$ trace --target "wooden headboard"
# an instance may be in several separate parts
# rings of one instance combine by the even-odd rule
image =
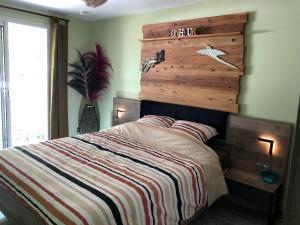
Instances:
[[[247,13],[241,13],[229,15],[164,23],[147,25],[143,25],[143,35],[141,55],[141,63],[154,56],[163,49],[165,52],[165,60],[158,65],[150,69],[148,73],[142,75],[141,80],[141,86],[140,99],[185,105],[237,113],[238,109],[239,80],[244,71],[244,28],[247,21]],[[227,63],[226,65],[206,55],[201,54],[197,51],[208,48],[221,51],[225,54],[218,57]],[[191,36],[169,37],[171,31],[182,28],[194,28],[195,34]]]

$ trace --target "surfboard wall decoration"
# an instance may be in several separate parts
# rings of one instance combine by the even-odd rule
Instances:
[[[238,69],[238,67],[230,63],[225,61],[218,57],[226,55],[228,53],[226,53],[222,51],[217,49],[213,49],[211,46],[207,46],[206,48],[201,49],[198,51],[196,51],[200,54],[208,56],[217,61],[232,68],[237,69]]]
[[[143,35],[141,53],[141,65],[144,65],[144,70],[141,70],[141,86],[140,99],[185,105],[236,113],[239,111],[238,97],[240,89],[240,78],[244,73],[244,31],[247,20],[247,13],[240,13],[228,15],[155,24],[143,25]],[[162,50],[164,50],[164,60],[159,62],[159,64],[155,64],[157,57],[153,57]]]

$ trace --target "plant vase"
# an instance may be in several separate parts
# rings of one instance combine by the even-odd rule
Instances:
[[[96,47],[96,51],[87,52],[83,54],[77,50],[78,54],[78,61],[68,64],[72,68],[67,74],[72,78],[68,81],[68,85],[81,94],[83,98],[81,102],[79,122],[78,133],[82,134],[86,133],[99,131],[100,126],[99,111],[97,103],[97,99],[100,95],[103,90],[107,88],[109,81],[110,76],[109,69],[112,69],[111,65],[108,59],[105,55],[100,45],[97,42]]]
[[[99,130],[99,117],[96,110],[96,106],[91,104],[85,104],[82,109],[80,117],[79,122],[78,132],[81,134],[100,131]]]

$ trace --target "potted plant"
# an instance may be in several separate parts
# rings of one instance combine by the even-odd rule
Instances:
[[[80,114],[78,132],[81,133],[94,132],[99,130],[99,114],[97,114],[97,100],[103,90],[108,87],[109,83],[110,76],[109,69],[113,69],[108,59],[104,53],[101,45],[97,43],[96,46],[96,50],[82,54],[79,50],[77,50],[79,59],[77,62],[68,64],[72,69],[67,73],[72,78],[68,81],[68,85],[80,93],[83,97],[83,103],[81,107]]]

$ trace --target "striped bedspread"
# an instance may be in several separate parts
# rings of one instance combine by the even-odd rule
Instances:
[[[179,154],[143,144],[126,137],[107,132],[95,133],[54,140],[32,145],[16,147],[0,151],[0,184],[36,214],[44,224],[48,224],[121,225],[177,225],[190,218],[198,211],[207,205],[207,195],[206,176],[203,168],[199,162]]]

